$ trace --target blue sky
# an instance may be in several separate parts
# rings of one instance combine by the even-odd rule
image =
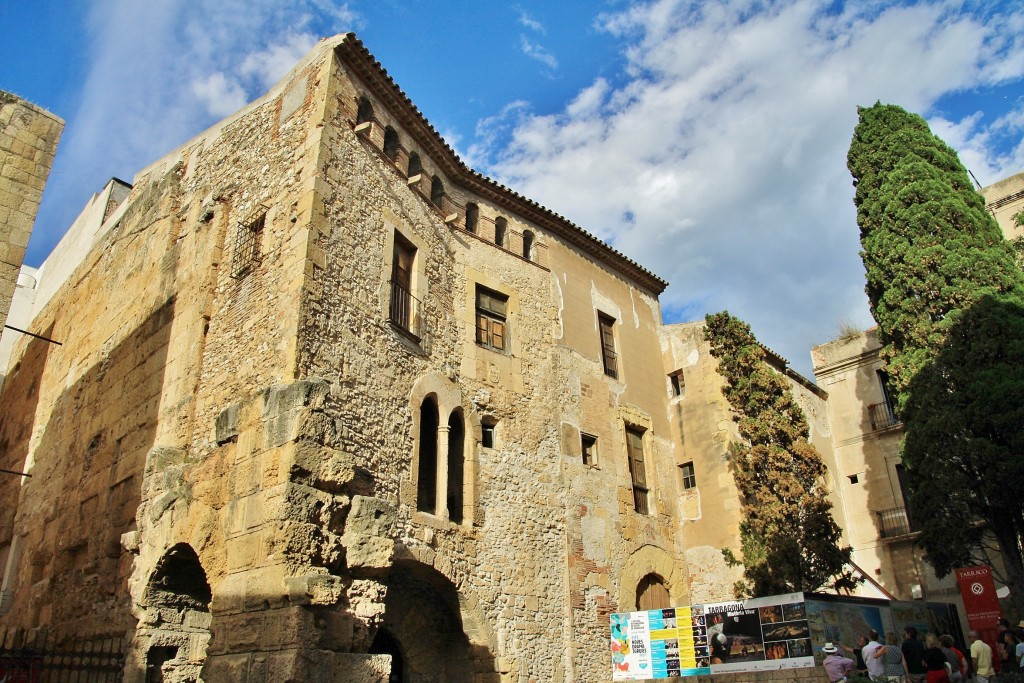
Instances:
[[[984,185],[1024,170],[1024,4],[1020,1],[877,2],[625,0],[502,3],[473,1],[317,0],[0,0],[0,86],[57,113],[67,123],[25,261],[38,266],[88,200],[112,175],[131,181],[135,172],[267,90],[321,37],[353,30],[466,163],[570,218],[671,282],[661,301],[668,321],[690,320],[724,308],[750,322],[760,338],[809,375],[808,348],[836,336],[843,321],[866,327],[872,323],[867,309],[846,153],[859,105],[890,101],[923,114]]]

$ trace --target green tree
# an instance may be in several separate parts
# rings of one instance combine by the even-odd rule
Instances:
[[[1018,610],[1024,615],[1024,571],[1020,546],[1024,529],[1024,468],[1018,466],[1024,432],[1024,278],[1013,247],[1003,236],[954,152],[931,132],[923,119],[896,106],[879,104],[861,110],[848,155],[848,165],[856,184],[855,200],[867,278],[867,292],[879,332],[897,411],[907,427],[901,453],[908,472],[910,515],[928,559],[940,577],[959,566],[987,560],[987,543],[994,539],[1006,566],[1005,579]]]
[[[767,364],[764,348],[756,341],[748,325],[723,312],[706,317],[705,335],[725,382],[723,392],[732,407],[742,441],[729,446],[734,477],[743,500],[743,516],[740,527],[744,579],[735,585],[736,597],[761,596],[797,591],[813,591],[825,587],[847,590],[857,583],[848,567],[852,549],[840,545],[841,530],[834,521],[824,484],[826,468],[815,448],[808,442],[809,426],[784,377]],[[731,563],[739,562],[728,548],[722,552]]]

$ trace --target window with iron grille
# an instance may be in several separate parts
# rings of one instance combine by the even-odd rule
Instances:
[[[696,487],[695,469],[692,461],[679,465],[682,487],[685,491]]]
[[[628,462],[634,501],[634,508],[636,512],[645,515],[649,514],[649,490],[646,480],[643,446],[643,430],[630,426],[626,426],[626,439]]]
[[[241,278],[251,270],[259,261],[261,236],[264,228],[266,215],[264,211],[254,220],[238,224],[234,248],[231,276],[235,278]]]
[[[614,319],[600,312],[598,313],[604,373],[608,376],[614,378],[618,378],[617,367],[617,355],[615,351],[614,334],[613,329],[614,323]]]
[[[483,346],[503,353],[507,348],[507,331],[506,310],[508,297],[497,292],[485,288],[478,285],[476,291],[476,342]]]

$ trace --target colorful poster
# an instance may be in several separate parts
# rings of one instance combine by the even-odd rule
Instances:
[[[813,666],[814,662],[803,593],[742,601],[710,604],[611,615],[611,640],[613,660],[613,681],[668,678],[731,672],[786,669]]]

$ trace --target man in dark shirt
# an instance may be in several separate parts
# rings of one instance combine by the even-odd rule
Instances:
[[[927,676],[927,671],[923,660],[924,652],[924,644],[919,640],[916,628],[909,626],[904,629],[904,640],[901,646],[902,653],[905,659],[908,673],[908,683],[924,683]]]
[[[1014,653],[1008,651],[1006,644],[1006,634],[1011,632],[1008,620],[1002,617],[997,620],[997,626],[999,631],[994,652],[997,654],[999,661],[998,671],[1013,671],[1018,669],[1018,666],[1014,666],[1015,662]]]

